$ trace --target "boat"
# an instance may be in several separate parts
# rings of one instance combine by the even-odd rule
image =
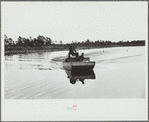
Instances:
[[[63,65],[64,69],[69,70],[75,70],[79,69],[88,70],[92,70],[93,69],[95,65],[95,61],[90,61],[90,58],[88,57],[84,57],[83,61],[77,61],[77,59],[75,58],[67,58],[64,62],[63,60]]]

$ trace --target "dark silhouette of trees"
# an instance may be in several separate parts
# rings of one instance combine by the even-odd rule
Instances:
[[[30,40],[25,38],[23,38],[23,46],[30,46]]]
[[[44,45],[45,37],[39,35],[35,41],[36,43],[35,42],[36,45],[34,46],[39,46],[39,47]]]
[[[8,39],[8,38],[5,34],[4,36],[4,41],[5,45],[8,45],[9,44]]]
[[[19,46],[23,46],[22,37],[20,35],[18,38],[17,44],[15,45]]]
[[[10,38],[8,38],[5,34],[4,37],[5,46],[11,46],[28,47],[40,47],[38,48],[45,46],[49,46],[55,48],[63,47],[63,48],[67,47],[71,45],[73,45],[77,47],[84,48],[97,48],[108,47],[125,46],[145,46],[145,40],[139,40],[127,41],[129,40],[125,41],[121,40],[118,42],[112,42],[108,40],[99,40],[91,41],[88,39],[84,41],[80,42],[75,41],[77,40],[70,42],[72,43],[63,44],[63,43],[60,39],[59,43],[58,41],[52,41],[52,39],[48,37],[43,37],[45,36],[38,35],[37,38],[33,38],[33,40],[31,36],[28,38],[30,39],[19,36],[16,42],[14,44],[14,41]]]
[[[12,38],[8,38],[5,34],[4,37],[4,41],[5,45],[10,45],[8,46],[14,45],[14,40],[13,42]]]
[[[25,46],[35,47],[33,46],[38,47],[45,46],[49,46],[53,43],[52,42],[51,38],[47,37],[45,39],[45,37],[40,35],[36,38],[32,39],[30,36],[30,39],[19,36],[15,44],[14,41],[10,38],[8,38],[5,34],[4,37],[5,45],[14,45],[19,46],[23,46],[27,47]]]
[[[8,40],[9,41],[9,45],[13,45],[13,41],[10,37]]]
[[[47,37],[46,38],[46,45],[48,46],[52,44],[52,42],[51,38]]]

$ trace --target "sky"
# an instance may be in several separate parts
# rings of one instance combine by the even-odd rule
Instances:
[[[91,41],[102,40],[108,40],[113,42],[117,42],[121,40],[128,41],[137,40],[148,40],[148,5],[147,1],[142,1],[122,2],[124,1],[118,2],[107,2],[109,1],[103,2],[100,1],[96,2],[82,2],[56,2],[58,1],[52,2],[1,2],[1,21],[2,35],[4,38],[4,34],[16,41],[19,36],[27,38],[31,37],[36,39],[39,34],[45,37],[50,37],[54,41],[63,41],[63,43],[70,43],[74,41],[80,42],[85,41],[88,39]]]

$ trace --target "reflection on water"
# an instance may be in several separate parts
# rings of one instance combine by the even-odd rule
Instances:
[[[67,75],[70,80],[70,83],[73,84],[74,84],[78,81],[82,82],[82,84],[85,84],[84,80],[85,82],[85,79],[95,79],[95,77],[96,79],[95,74],[93,70],[88,70],[78,69],[76,70],[65,70]]]

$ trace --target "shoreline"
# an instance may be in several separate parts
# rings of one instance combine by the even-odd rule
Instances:
[[[5,50],[4,55],[5,56],[9,55],[22,54],[34,53],[41,52],[49,52],[62,51],[66,51],[67,50],[68,52],[69,48],[70,47],[65,47],[61,48],[63,47],[57,48],[59,47],[53,48],[48,48],[46,47],[45,49],[41,48],[35,49],[21,49],[23,50],[19,49],[15,50],[16,49],[10,50]],[[98,49],[105,48],[120,47],[137,47],[135,46],[109,46],[105,47],[76,47],[76,49],[80,50],[84,49],[82,50],[87,49]]]
[[[47,49],[49,50],[45,49],[43,50],[12,50],[8,51],[10,50],[5,51],[5,55],[9,55],[20,54],[26,54],[31,53],[44,52],[51,52],[58,51],[62,51],[62,49]],[[63,50],[64,50],[64,49],[63,48]]]

